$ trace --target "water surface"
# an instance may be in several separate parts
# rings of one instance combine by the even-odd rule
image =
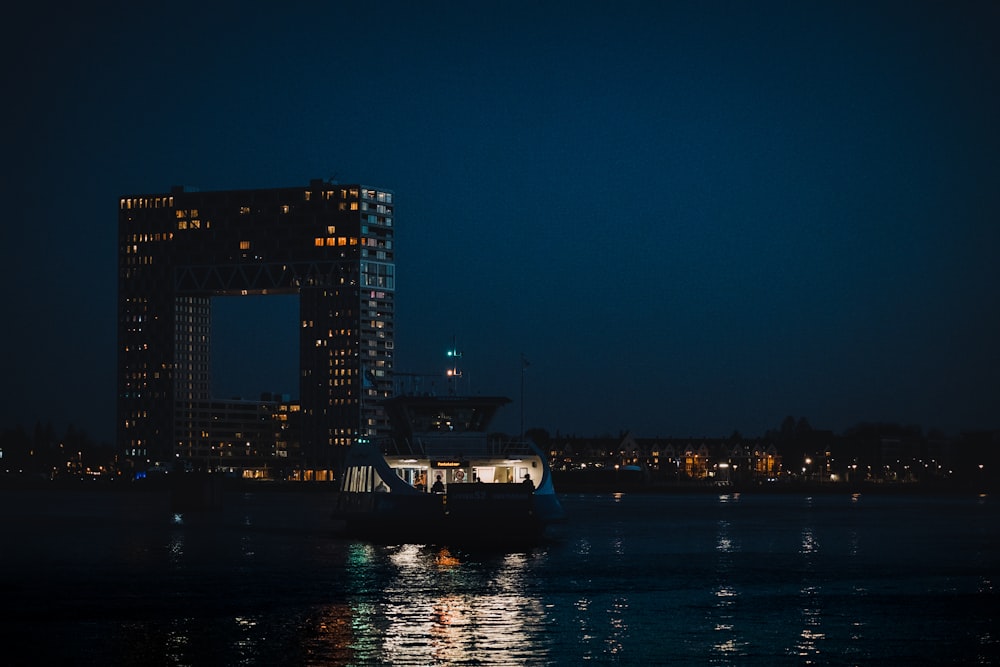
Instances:
[[[328,494],[312,492],[229,492],[220,511],[175,515],[162,494],[101,491],[1,491],[0,526],[3,536],[0,577],[5,616],[3,640],[34,657],[22,664],[305,665],[376,664],[633,664],[708,665],[993,664],[1000,649],[997,583],[1000,572],[1000,512],[996,498],[843,495],[651,495],[573,494],[560,497],[571,519],[530,550],[476,552],[433,545],[378,545],[340,539],[330,533]]]

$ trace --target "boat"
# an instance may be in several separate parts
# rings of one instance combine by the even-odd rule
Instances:
[[[402,395],[384,401],[392,436],[381,439],[360,438],[352,444],[346,457],[335,504],[334,517],[344,534],[381,542],[399,543],[470,544],[512,544],[543,537],[548,526],[566,519],[555,492],[546,455],[529,439],[488,433],[488,427],[498,409],[511,400],[500,396],[416,396]]]

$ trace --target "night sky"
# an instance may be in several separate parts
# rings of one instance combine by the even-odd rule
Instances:
[[[838,432],[864,421],[898,422],[946,432],[1000,427],[1000,8],[997,2],[531,2],[355,3],[286,1],[279,3],[33,3],[5,18],[3,87],[6,113],[3,243],[4,301],[2,427],[50,420],[59,429],[70,423],[108,442],[114,437],[118,197],[187,185],[206,190],[303,186],[316,177],[392,189],[397,201],[397,372],[442,372],[453,335],[464,352],[465,390],[514,398],[498,426],[518,430],[522,352],[530,362],[524,377],[526,426],[579,436],[631,431],[643,437],[759,435],[791,415]],[[218,392],[296,391],[293,374],[272,360],[297,360],[295,301],[233,303],[230,298],[217,309]]]

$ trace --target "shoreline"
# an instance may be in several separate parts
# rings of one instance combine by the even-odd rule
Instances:
[[[674,482],[647,480],[635,478],[602,479],[591,477],[574,479],[573,473],[553,474],[553,482],[557,494],[606,493],[701,495],[757,494],[766,495],[826,495],[841,494],[945,496],[989,495],[1000,491],[986,486],[972,486],[954,482],[888,482],[872,483],[782,481],[762,483],[722,484],[699,481]],[[0,479],[0,491],[14,490],[37,491],[84,491],[126,493],[165,492],[177,488],[170,478],[135,481],[67,478],[52,480],[21,474],[1,474]],[[305,493],[337,493],[338,485],[333,482],[316,482],[232,479],[222,478],[218,490],[227,492],[256,493],[300,492]]]
[[[779,481],[774,482],[723,484],[707,482],[675,482],[632,480],[571,480],[564,476],[553,478],[557,492],[595,492],[665,494],[712,494],[716,495],[737,494],[782,495],[827,495],[842,494],[948,496],[961,496],[991,494],[999,490],[985,486],[972,486],[954,482],[865,482],[861,483],[831,482]]]

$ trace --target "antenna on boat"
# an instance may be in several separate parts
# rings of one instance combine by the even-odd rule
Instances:
[[[453,334],[453,340],[452,347],[448,349],[446,354],[451,362],[450,367],[447,369],[446,374],[450,381],[450,393],[454,396],[457,392],[458,378],[462,377],[462,372],[458,365],[457,360],[462,358],[462,352],[457,349],[457,340]]]

